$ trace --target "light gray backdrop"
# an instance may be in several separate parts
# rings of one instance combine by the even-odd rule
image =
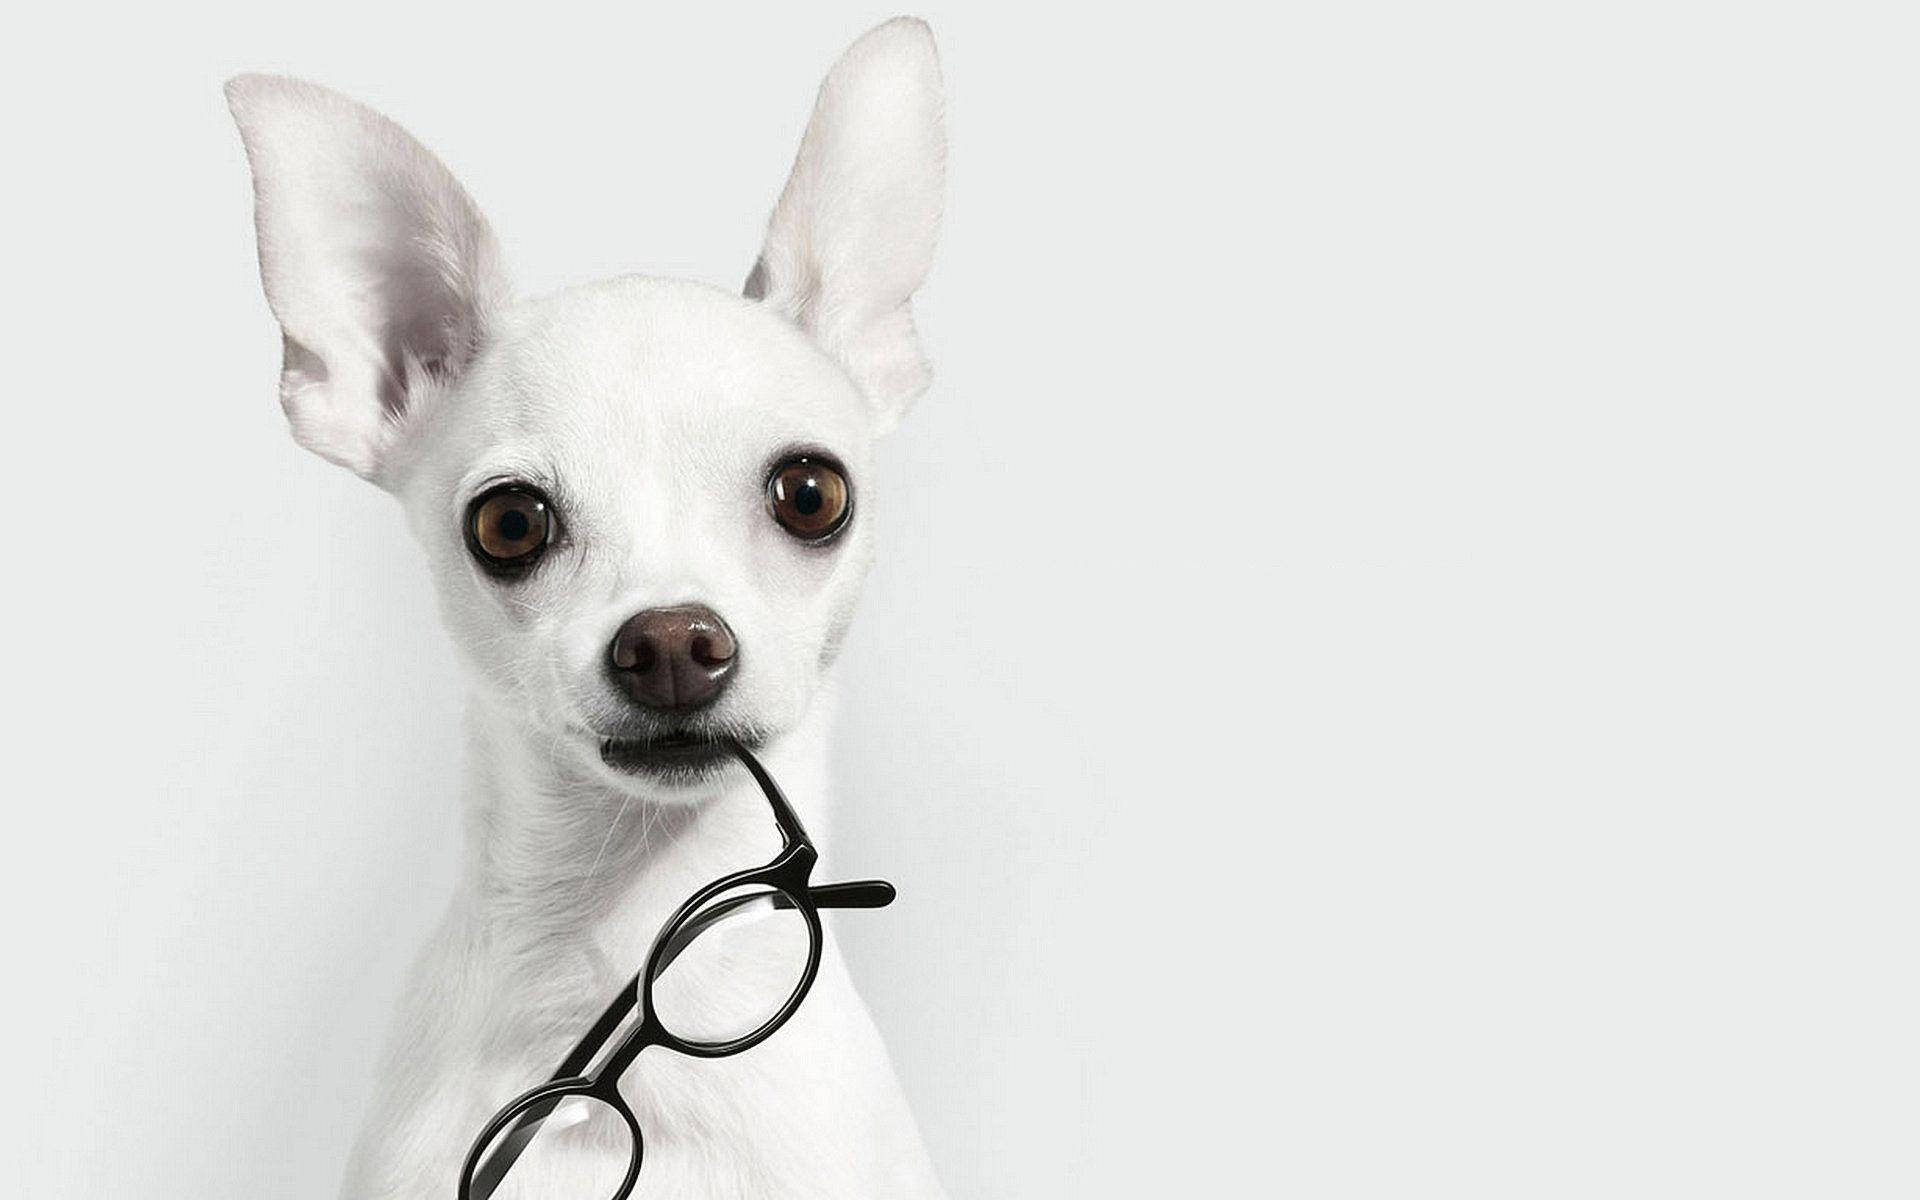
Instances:
[[[931,10],[952,89],[952,208],[923,315],[940,380],[883,458],[881,559],[846,661],[839,862],[898,879],[905,899],[883,919],[844,922],[850,951],[955,1197],[1913,1195],[1916,1185],[1915,759],[1916,138],[1912,38],[1893,5],[942,7]],[[459,689],[418,562],[389,501],[292,446],[273,398],[279,344],[257,286],[246,170],[217,87],[237,69],[290,69],[392,113],[449,162],[491,216],[527,289],[629,270],[741,279],[825,67],[887,9],[858,4],[529,6],[48,6],[11,17],[0,80],[7,130],[3,520],[8,689],[4,1172],[22,1197],[330,1195],[401,975],[453,878]]]

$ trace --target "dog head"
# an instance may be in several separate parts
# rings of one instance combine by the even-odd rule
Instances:
[[[909,304],[930,263],[941,200],[944,149],[938,67],[927,27],[902,18],[866,34],[829,73],[743,296],[685,281],[622,277],[527,301],[512,298],[493,236],[473,202],[438,161],[394,123],[328,90],[282,77],[240,76],[226,90],[253,170],[262,282],[285,341],[281,401],[299,443],[396,494],[428,556],[446,619],[487,700],[579,769],[625,789],[671,794],[693,786],[721,761],[723,735],[758,743],[798,723],[833,662],[870,554],[870,527],[861,514],[872,446],[927,385]]]

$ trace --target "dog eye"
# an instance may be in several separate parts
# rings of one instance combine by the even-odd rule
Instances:
[[[492,489],[477,497],[469,507],[466,525],[466,539],[470,550],[484,566],[497,572],[512,573],[531,567],[549,543],[555,523],[548,501],[537,491],[524,484],[507,484]]]
[[[819,458],[797,457],[777,466],[767,484],[769,506],[774,517],[787,531],[804,540],[817,541],[832,536],[846,524],[851,512],[851,490],[843,470],[836,464]]]

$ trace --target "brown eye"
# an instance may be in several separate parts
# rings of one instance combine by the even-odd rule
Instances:
[[[479,497],[469,507],[466,531],[467,545],[482,565],[496,571],[511,573],[530,567],[548,544],[554,526],[549,504],[540,493],[525,485],[510,484],[492,489]]]
[[[803,457],[790,460],[775,469],[768,482],[769,505],[775,518],[787,531],[804,540],[815,541],[830,537],[846,524],[851,512],[851,490],[842,469],[831,461]]]

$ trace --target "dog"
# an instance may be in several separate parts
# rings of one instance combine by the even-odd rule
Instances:
[[[829,71],[744,291],[633,275],[515,299],[487,221],[445,167],[394,122],[325,88],[279,76],[241,75],[225,88],[252,172],[263,291],[283,334],[282,406],[298,443],[396,496],[427,559],[442,616],[471,679],[468,858],[453,902],[420,960],[343,1190],[349,1198],[451,1198],[470,1142],[502,1103],[543,1080],[632,973],[676,905],[709,880],[767,861],[779,844],[763,799],[723,748],[733,738],[761,754],[824,844],[834,667],[872,551],[870,476],[875,445],[930,383],[910,304],[930,267],[944,191],[943,83],[926,24],[902,17],[866,33]],[[713,1061],[650,1049],[622,1080],[645,1141],[637,1196],[843,1200],[943,1195],[884,1049],[828,933],[815,987],[788,1025],[749,1053]],[[522,1194],[588,1200],[581,1181],[563,1175]]]

